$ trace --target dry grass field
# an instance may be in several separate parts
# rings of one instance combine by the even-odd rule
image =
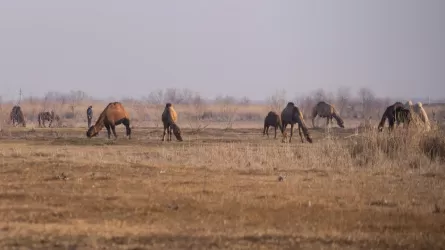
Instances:
[[[256,129],[242,128],[227,130],[209,128],[199,133],[184,128],[184,142],[160,142],[162,129],[135,127],[132,140],[125,139],[123,126],[117,126],[118,140],[107,140],[105,128],[97,138],[87,139],[83,128],[4,128],[0,134],[0,249],[271,249],[443,249],[445,244],[445,140],[443,131],[434,131],[424,134],[400,129],[390,137],[370,131],[362,131],[334,128],[328,133],[322,129],[310,129],[315,143],[301,143],[297,131],[291,144],[276,139],[263,137],[260,124]]]

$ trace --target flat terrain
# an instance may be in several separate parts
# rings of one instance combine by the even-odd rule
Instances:
[[[403,155],[409,164],[380,160],[368,166],[373,159],[355,157],[347,148],[353,130],[334,129],[327,135],[323,129],[313,130],[314,144],[302,143],[296,131],[291,145],[276,139],[263,137],[260,129],[236,129],[232,130],[210,129],[197,133],[184,129],[184,141],[160,142],[162,129],[146,128],[135,128],[132,140],[126,140],[124,129],[118,126],[118,140],[107,140],[105,128],[96,139],[85,138],[85,129],[28,129],[16,128],[4,129],[0,134],[0,249],[257,249],[445,249],[445,167],[439,162],[429,163],[412,155]]]

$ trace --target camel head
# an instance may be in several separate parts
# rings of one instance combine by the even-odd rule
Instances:
[[[383,130],[383,126],[379,124],[378,128],[378,132],[382,132]]]
[[[296,105],[292,102],[288,102],[287,105],[288,106],[292,106],[292,107]]]
[[[342,128],[344,128],[344,122],[340,117],[337,121],[338,126]]]
[[[91,126],[86,133],[86,136],[89,138],[96,136],[98,133],[97,128],[96,130],[95,126]]]
[[[307,136],[306,134],[306,138],[309,143],[313,143],[313,141],[310,135],[308,134]]]

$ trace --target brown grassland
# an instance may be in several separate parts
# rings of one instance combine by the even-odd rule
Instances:
[[[356,129],[347,126],[351,121],[344,120],[347,128],[309,129],[315,143],[301,143],[297,130],[291,144],[269,138],[262,136],[262,122],[240,125],[231,129],[223,129],[211,126],[199,131],[180,124],[185,141],[161,142],[162,127],[134,126],[131,141],[125,138],[125,128],[121,125],[116,128],[119,138],[108,140],[104,128],[96,138],[86,139],[86,128],[77,127],[65,128],[2,127],[0,134],[0,249],[273,249],[443,249],[445,245],[445,140],[443,129],[437,128],[425,133],[399,128],[390,136],[364,128]],[[101,108],[96,108],[95,115],[99,115]]]

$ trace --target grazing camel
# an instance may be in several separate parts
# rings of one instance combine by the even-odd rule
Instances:
[[[162,141],[164,141],[165,140],[166,130],[168,134],[167,139],[167,141],[171,141],[172,129],[175,136],[178,141],[183,141],[180,128],[179,127],[176,123],[177,119],[177,114],[173,107],[172,103],[167,103],[164,110],[162,114],[162,118],[163,126],[164,127]]]
[[[410,110],[413,116],[413,120],[416,124],[420,124],[423,125],[426,131],[429,131],[431,128],[430,122],[427,114],[423,107],[423,105],[421,102],[417,102],[417,103],[413,105],[414,104],[410,101],[407,101],[405,104],[405,108]]]
[[[14,106],[11,111],[10,114],[10,119],[12,123],[13,127],[14,126],[21,124],[22,124],[23,127],[26,127],[25,117],[24,116],[20,106]]]
[[[277,133],[277,129],[279,128],[282,133],[283,131],[283,129],[281,120],[280,115],[273,111],[270,111],[265,118],[264,123],[263,136],[266,135],[269,137],[268,131],[270,126],[274,127],[274,133],[275,131],[274,139],[276,139]]]
[[[123,106],[120,102],[110,102],[106,107],[99,116],[95,124],[88,129],[86,133],[87,137],[90,138],[96,136],[101,129],[105,126],[107,130],[108,134],[108,140],[111,136],[111,130],[115,138],[117,140],[117,135],[115,130],[115,126],[122,124],[126,127],[126,136],[128,136],[128,139],[131,139],[130,119],[129,114],[125,110]]]
[[[317,115],[323,118],[327,118],[327,121],[326,126],[328,126],[330,121],[332,124],[332,119],[335,118],[339,127],[344,128],[344,123],[342,119],[338,114],[334,106],[330,104],[323,101],[321,101],[313,108],[312,113],[312,124],[315,128],[314,121]]]
[[[388,106],[385,111],[378,126],[378,130],[382,132],[386,119],[388,119],[389,127],[389,131],[393,130],[394,126],[394,123],[397,123],[397,127],[400,123],[404,123],[405,125],[409,125],[409,124],[412,119],[410,110],[405,108],[403,104],[399,102],[397,102],[392,105]]]
[[[50,111],[52,112],[40,112],[38,115],[39,128],[40,127],[46,127],[45,125],[45,121],[49,121],[50,122],[48,126],[51,127],[52,123],[55,120],[58,124],[60,121],[60,117],[53,112],[55,111]]]
[[[300,137],[302,142],[304,143],[303,136],[301,130],[303,130],[304,135],[309,143],[312,143],[312,139],[310,135],[307,127],[304,121],[302,112],[301,112],[299,108],[295,106],[293,102],[289,102],[286,107],[285,107],[281,113],[281,118],[283,130],[282,129],[283,137],[286,137],[286,133],[284,132],[288,124],[292,125],[291,126],[291,131],[289,141],[290,143],[293,135],[293,130],[294,124],[298,123],[298,128]]]

